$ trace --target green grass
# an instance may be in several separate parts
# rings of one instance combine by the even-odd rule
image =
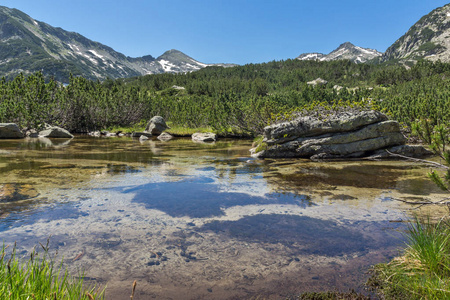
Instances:
[[[388,263],[376,265],[372,271],[373,275],[367,284],[373,288],[386,299],[450,299],[450,225],[442,219],[436,223],[431,222],[429,218],[420,220],[417,216],[409,226],[406,234],[407,244],[401,256],[395,258]]]
[[[168,122],[167,123],[170,128],[165,131],[166,132],[172,135],[177,136],[190,136],[195,133],[198,132],[206,133],[207,132],[213,132],[213,129],[210,127],[203,127],[193,128],[176,125],[171,124],[173,123]]]
[[[38,252],[35,248],[26,260],[18,257],[15,245],[9,254],[5,245],[3,245],[0,251],[0,299],[40,299],[44,300],[65,299],[85,299],[89,300],[96,299],[104,299],[104,291],[96,290],[95,287],[86,287],[83,283],[83,275],[77,278],[70,276],[67,270],[63,270],[62,263],[56,265],[48,253],[48,242],[46,246],[41,245],[44,251]]]

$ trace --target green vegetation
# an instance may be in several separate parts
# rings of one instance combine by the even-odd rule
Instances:
[[[409,225],[406,235],[407,245],[403,254],[386,264],[380,264],[374,267],[373,274],[369,284],[386,299],[450,299],[450,224],[443,218],[436,223],[431,222],[430,218],[422,220],[416,217],[413,223]],[[437,171],[433,170],[427,174],[433,182],[444,191],[449,192],[450,174],[450,151],[448,147],[450,142],[450,129],[438,120],[436,125],[429,119],[421,119],[412,124],[413,133],[420,137],[425,143],[429,144],[432,151],[446,163],[439,166],[447,171],[442,177]],[[436,203],[449,205],[449,197]]]
[[[444,161],[445,165],[441,163],[440,168],[447,170],[444,176],[440,176],[438,172],[434,170],[428,173],[429,178],[440,188],[444,191],[450,192],[449,183],[450,185],[450,151],[449,147],[450,143],[450,128],[440,122],[436,125],[432,125],[430,120],[426,119],[422,119],[412,124],[413,132],[429,145],[431,150]]]
[[[299,296],[294,299],[301,300],[368,300],[371,298],[369,297],[358,293],[354,291],[351,291],[346,293],[338,292],[309,292],[303,293]]]
[[[410,225],[406,234],[407,242],[407,246],[402,255],[385,264],[380,264],[374,267],[372,271],[372,276],[368,284],[373,288],[381,295],[383,299],[450,299],[450,224],[442,220],[436,224],[428,220],[419,220],[417,217],[411,225]]]
[[[85,299],[89,300],[96,299],[103,299],[103,292],[94,288],[88,288],[83,285],[83,277],[78,278],[70,277],[67,271],[63,271],[62,266],[57,267],[48,253],[48,246],[41,245],[43,249],[43,253],[33,250],[26,262],[18,256],[14,247],[10,253],[7,252],[7,247],[3,246],[0,251],[0,299]]]
[[[312,110],[323,119],[342,109],[356,109],[367,108],[385,111],[394,119],[413,129],[447,165],[446,173],[442,174],[432,171],[429,177],[444,190],[449,190],[450,174],[449,130],[450,114],[450,63],[420,61],[412,66],[355,64],[345,60],[327,62],[288,60],[262,64],[252,64],[230,68],[210,67],[188,74],[159,74],[119,80],[93,81],[79,77],[71,76],[69,85],[65,86],[38,73],[26,77],[21,74],[10,81],[4,79],[0,81],[0,122],[14,122],[23,128],[42,128],[45,123],[61,126],[73,132],[83,132],[108,129],[112,131],[142,131],[150,117],[157,115],[163,116],[171,128],[167,132],[177,135],[188,135],[198,131],[214,131],[222,135],[258,136],[268,124],[291,119],[301,113]],[[434,299],[450,297],[450,251],[448,239],[450,232],[450,225],[442,221],[435,225],[427,221],[423,223],[416,221],[408,231],[408,246],[403,255],[387,264],[378,265],[375,269],[372,283],[388,298],[401,298]],[[4,249],[1,253],[0,294],[22,293],[18,286],[32,286],[32,282],[41,282],[46,286],[57,286],[56,290],[46,291],[41,294],[33,290],[29,294],[42,295],[41,300],[63,291],[83,297],[82,282],[74,282],[60,269],[54,273],[54,266],[47,254],[38,259],[35,251],[26,266],[20,265],[14,251],[9,260]],[[327,79],[327,85],[313,87],[305,83],[319,77]],[[262,151],[266,146],[261,138],[254,140],[258,151]],[[338,91],[333,86],[339,85],[345,87]]]
[[[119,80],[94,81],[72,76],[69,85],[65,86],[38,73],[26,77],[21,74],[10,81],[0,80],[0,122],[14,122],[25,128],[41,128],[46,123],[63,127],[73,132],[83,132],[116,128],[139,128],[153,116],[160,115],[175,128],[209,128],[219,134],[244,136],[261,134],[265,126],[278,120],[278,116],[301,110],[312,105],[332,105],[336,103],[364,103],[371,102],[374,106],[391,114],[393,118],[410,126],[417,118],[429,118],[433,124],[450,121],[450,81],[450,63],[421,61],[407,69],[402,66],[357,64],[345,60],[327,62],[287,60],[258,64],[252,64],[230,68],[210,67],[188,74],[159,74]],[[314,87],[305,83],[319,77],[329,80],[327,85]],[[337,91],[333,85],[339,85],[346,88]]]

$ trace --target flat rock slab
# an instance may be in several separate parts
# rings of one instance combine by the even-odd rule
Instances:
[[[413,147],[398,147],[406,144],[406,138],[401,132],[399,122],[388,120],[387,116],[378,111],[365,111],[343,112],[316,113],[298,118],[292,121],[272,125],[265,128],[262,147],[251,148],[252,156],[262,158],[309,158],[313,160],[324,159],[353,158],[359,158],[371,156],[384,159],[388,153],[383,149],[393,149],[393,153],[416,157],[426,156],[430,152],[421,146]]]

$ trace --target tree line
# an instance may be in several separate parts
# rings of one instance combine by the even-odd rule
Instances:
[[[378,108],[386,111],[394,118],[409,125],[419,118],[427,118],[435,122],[448,122],[450,117],[449,95],[450,63],[421,61],[408,67],[397,65],[356,64],[346,60],[325,62],[311,61],[287,60],[227,68],[219,67],[208,67],[195,72],[183,74],[162,74],[115,80],[109,79],[102,82],[71,76],[69,84],[64,85],[38,72],[29,76],[20,75],[9,81],[3,78],[0,82],[0,122],[14,122],[25,128],[42,128],[46,123],[61,126],[73,132],[82,132],[105,129],[113,126],[130,127],[159,114],[175,125],[189,127],[211,127],[217,131],[238,131],[253,135],[261,133],[264,127],[275,120],[279,115],[301,109],[314,103],[358,103],[370,101]],[[306,83],[319,77],[327,80],[328,84],[313,86]]]

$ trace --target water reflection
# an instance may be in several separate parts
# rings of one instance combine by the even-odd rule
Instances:
[[[134,195],[133,202],[141,203],[148,209],[156,209],[164,212],[173,217],[180,217],[187,216],[193,218],[201,218],[226,215],[224,211],[228,207],[248,205],[291,204],[303,207],[311,206],[312,204],[308,196],[269,194],[262,197],[254,196],[242,193],[225,193],[220,191],[217,185],[213,184],[215,180],[209,177],[195,177],[174,182],[168,182],[150,183],[132,188],[126,191]]]
[[[231,238],[236,238],[247,242],[276,244],[280,243],[290,248],[294,253],[301,254],[310,254],[332,256],[340,256],[357,252],[363,253],[368,251],[386,247],[400,241],[400,235],[396,234],[387,235],[383,241],[378,241],[362,233],[360,228],[355,228],[354,224],[339,224],[334,221],[317,219],[304,216],[282,215],[271,214],[265,215],[248,216],[236,221],[215,221],[205,224],[199,231],[206,231],[210,230],[216,233],[221,233]],[[369,227],[371,222],[365,222],[364,227]],[[376,223],[375,227],[380,225]]]
[[[129,297],[129,288],[134,279],[138,280],[140,298],[175,299],[238,299],[256,297],[278,299],[307,290],[356,288],[364,281],[365,271],[370,264],[388,260],[402,243],[400,232],[404,229],[404,223],[390,222],[405,219],[411,206],[391,199],[419,199],[423,197],[439,198],[443,194],[427,181],[427,167],[404,162],[365,162],[361,161],[314,163],[303,160],[256,160],[249,157],[251,141],[233,140],[220,140],[212,144],[197,144],[188,139],[175,139],[165,142],[154,139],[145,141],[129,138],[106,138],[76,137],[59,145],[40,140],[0,141],[0,235],[7,244],[17,241],[21,252],[25,253],[51,235],[51,246],[68,259],[64,264],[73,272],[83,269],[91,282],[108,284],[107,299],[124,299]]]

